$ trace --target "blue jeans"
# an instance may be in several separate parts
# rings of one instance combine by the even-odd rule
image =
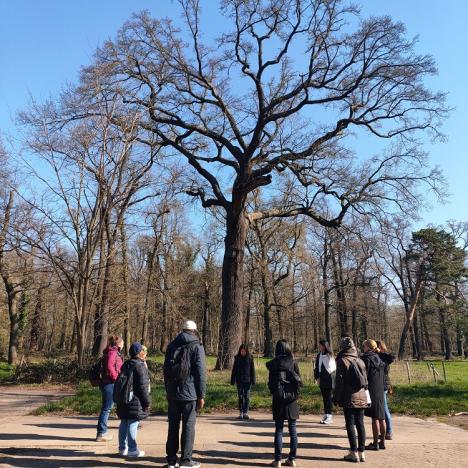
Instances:
[[[239,411],[244,414],[247,414],[249,410],[250,396],[250,392],[251,384],[249,383],[237,383],[238,398],[239,404]]]
[[[283,420],[275,420],[275,436],[274,440],[275,450],[275,461],[281,461],[282,457],[283,434],[284,422]],[[288,459],[295,460],[296,458],[298,442],[297,434],[296,421],[295,419],[288,419],[288,426],[290,438],[290,451]]]
[[[387,396],[388,392],[389,391],[385,390],[384,395],[384,409],[385,413],[386,429],[386,434],[391,435],[392,435],[393,430],[392,429],[392,419],[390,411],[388,405]]]
[[[98,420],[97,431],[98,435],[106,434],[108,430],[108,426],[107,425],[110,413],[113,407],[113,390],[114,386],[113,382],[108,384],[102,384],[100,388],[102,396],[102,405]]]
[[[123,451],[128,448],[128,452],[134,452],[138,450],[136,441],[138,428],[139,426],[139,421],[137,420],[122,419],[120,423],[119,430],[119,451]]]

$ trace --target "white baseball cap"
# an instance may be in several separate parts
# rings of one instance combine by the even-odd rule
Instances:
[[[184,330],[195,331],[197,330],[197,326],[195,322],[190,320],[184,321],[182,329]]]

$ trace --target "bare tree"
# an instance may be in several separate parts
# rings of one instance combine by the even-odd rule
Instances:
[[[415,41],[406,39],[404,26],[386,17],[363,19],[358,9],[341,0],[296,0],[280,2],[265,0],[220,1],[221,11],[227,22],[227,31],[211,43],[203,37],[200,27],[200,0],[179,0],[185,19],[185,29],[182,33],[170,19],[155,19],[145,12],[137,15],[123,26],[116,38],[97,50],[95,62],[83,71],[79,88],[63,97],[60,111],[50,116],[49,122],[99,113],[103,105],[97,101],[119,98],[126,108],[139,115],[139,127],[157,138],[159,144],[172,149],[174,156],[186,163],[189,185],[185,192],[199,199],[205,208],[217,208],[224,212],[226,229],[223,274],[222,320],[220,326],[217,368],[229,367],[241,338],[244,249],[249,221],[270,216],[306,215],[324,226],[338,226],[349,211],[374,214],[391,205],[404,209],[417,204],[416,189],[419,182],[426,181],[432,189],[437,173],[427,171],[416,136],[425,129],[438,138],[440,120],[446,112],[443,93],[431,92],[425,85],[426,77],[436,74],[433,58],[414,52]],[[287,183],[290,197],[286,204],[249,214],[246,208],[251,191],[273,184]],[[352,131],[398,142],[378,157],[353,159],[348,137]],[[347,21],[351,16],[357,21],[353,31]]]

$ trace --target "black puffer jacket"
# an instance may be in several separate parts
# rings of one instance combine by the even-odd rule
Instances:
[[[266,364],[269,371],[269,376],[268,385],[270,392],[273,396],[272,404],[273,420],[280,420],[299,419],[299,409],[297,400],[295,400],[290,403],[285,404],[284,401],[280,400],[275,397],[275,392],[282,372],[290,373],[292,370],[300,379],[300,374],[298,365],[291,356],[281,355],[270,361]],[[299,382],[299,386],[301,386],[302,382]]]
[[[124,363],[121,369],[121,372],[133,372],[133,398],[127,405],[117,404],[117,416],[121,419],[141,420],[146,418],[148,415],[148,409],[150,405],[149,384],[150,384],[148,372],[145,362],[136,357],[129,360]]]
[[[237,354],[234,359],[234,363],[231,376],[231,385],[237,384],[248,384],[255,385],[256,381],[255,368],[253,359],[250,355],[243,357]]]

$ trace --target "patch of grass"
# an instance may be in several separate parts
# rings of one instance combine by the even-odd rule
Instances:
[[[402,383],[395,385],[395,393],[390,398],[391,412],[419,416],[440,416],[462,411],[468,411],[468,362],[451,362],[446,364],[447,383],[421,383],[409,385]],[[237,410],[237,395],[235,387],[230,385],[230,371],[214,372],[215,358],[210,356],[207,358],[208,376],[207,394],[205,412],[222,412]],[[66,397],[58,402],[50,403],[36,410],[35,415],[53,412],[89,414],[96,414],[100,411],[101,399],[99,389],[91,387],[88,382],[84,381],[78,385],[76,396]],[[304,382],[300,400],[301,413],[322,413],[322,400],[318,386],[311,379],[311,360],[303,360],[298,363]],[[152,412],[159,414],[167,413],[167,404],[164,385],[162,381],[162,368],[163,356],[151,356],[148,362],[152,379]],[[267,359],[255,358],[257,374],[257,384],[252,390],[251,409],[269,411],[271,406],[271,398],[266,384],[268,375],[265,365]],[[414,368],[427,369],[427,363],[411,363]],[[441,366],[439,361],[437,369]]]
[[[4,383],[9,381],[11,378],[14,371],[14,366],[11,365],[6,362],[2,361],[0,361],[0,383]]]

